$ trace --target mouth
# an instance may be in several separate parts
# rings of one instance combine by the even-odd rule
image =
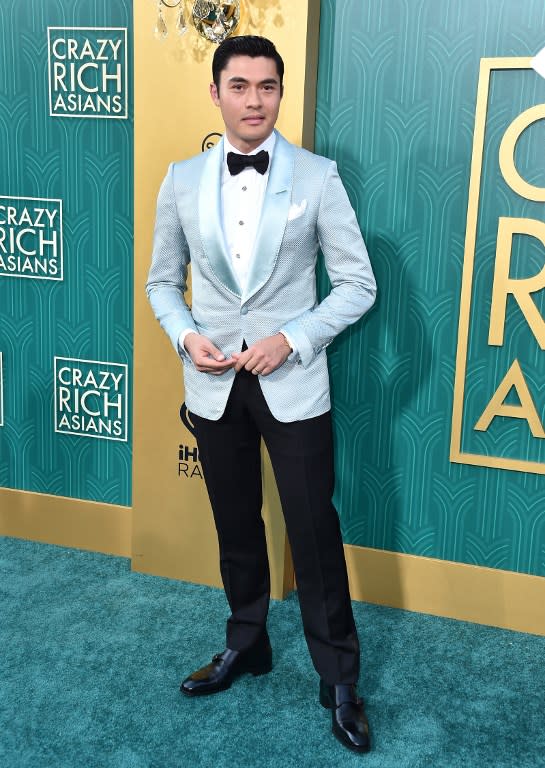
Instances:
[[[250,125],[259,125],[265,120],[264,116],[256,115],[253,115],[243,118],[243,122]]]

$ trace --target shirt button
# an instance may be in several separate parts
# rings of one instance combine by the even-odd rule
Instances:
[[[242,189],[242,191],[247,191],[247,186],[243,186]]]
[[[237,253],[236,255],[235,253],[235,257],[238,259],[242,258],[241,257],[239,253]]]
[[[245,306],[241,308],[241,313],[242,315],[246,315],[248,312],[247,306],[246,308]]]
[[[244,225],[244,221],[240,220],[239,223],[240,226]]]

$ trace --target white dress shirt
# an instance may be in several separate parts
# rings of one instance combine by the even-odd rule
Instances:
[[[225,241],[233,270],[237,278],[242,293],[246,287],[249,271],[255,255],[254,249],[269,173],[270,164],[265,174],[261,174],[252,167],[244,168],[238,175],[231,175],[227,165],[227,153],[232,152],[240,154],[230,143],[226,136],[224,142],[224,160],[222,174],[222,222]],[[276,139],[274,132],[258,147],[248,154],[254,155],[263,150],[267,151],[271,161]]]
[[[231,175],[227,163],[227,153],[232,152],[242,155],[229,141],[224,135],[224,159],[222,171],[221,190],[222,211],[221,215],[223,232],[226,249],[231,261],[231,265],[240,287],[242,295],[246,286],[251,266],[256,255],[254,251],[257,232],[261,216],[262,209],[276,137],[274,131],[266,140],[255,149],[245,154],[254,155],[265,149],[269,154],[269,166],[265,174],[261,174],[252,167],[246,167],[236,175]],[[178,342],[180,349],[184,348],[185,337],[193,329],[184,329],[180,334]],[[293,350],[293,345],[287,335],[283,333]]]

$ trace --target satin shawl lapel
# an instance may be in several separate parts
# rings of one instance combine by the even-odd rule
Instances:
[[[222,139],[209,153],[203,167],[200,181],[198,206],[199,228],[204,252],[212,270],[221,284],[238,297],[241,295],[241,290],[231,265],[225,242],[222,223],[221,185],[224,154]]]
[[[263,206],[255,243],[252,263],[248,277],[247,285],[241,300],[242,305],[267,282],[274,268],[285,231],[290,204],[293,181],[293,174],[295,147],[289,143],[277,132],[276,139]]]

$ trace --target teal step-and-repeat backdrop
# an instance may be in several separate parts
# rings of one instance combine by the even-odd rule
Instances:
[[[443,0],[322,0],[316,150],[336,159],[366,237],[380,287],[376,309],[331,345],[330,356],[337,449],[337,503],[347,543],[545,575],[545,384],[545,298],[545,224],[544,81],[527,64],[545,42],[545,5],[539,0]],[[131,504],[131,439],[133,226],[132,9],[130,0],[4,0],[0,1],[0,475],[0,486],[118,504]]]
[[[330,355],[337,449],[336,501],[347,543],[541,575],[545,575],[545,397],[544,268],[545,258],[545,80],[528,67],[528,59],[545,45],[545,4],[540,0],[441,0],[322,0],[316,151],[336,160],[364,232],[379,284],[379,298],[370,316],[334,342]],[[513,183],[513,169],[499,165],[501,147],[522,181],[531,187]],[[467,328],[457,332],[460,315]]]
[[[126,505],[131,501],[131,407],[133,240],[132,8],[131,0],[1,0],[0,11],[0,486]]]

